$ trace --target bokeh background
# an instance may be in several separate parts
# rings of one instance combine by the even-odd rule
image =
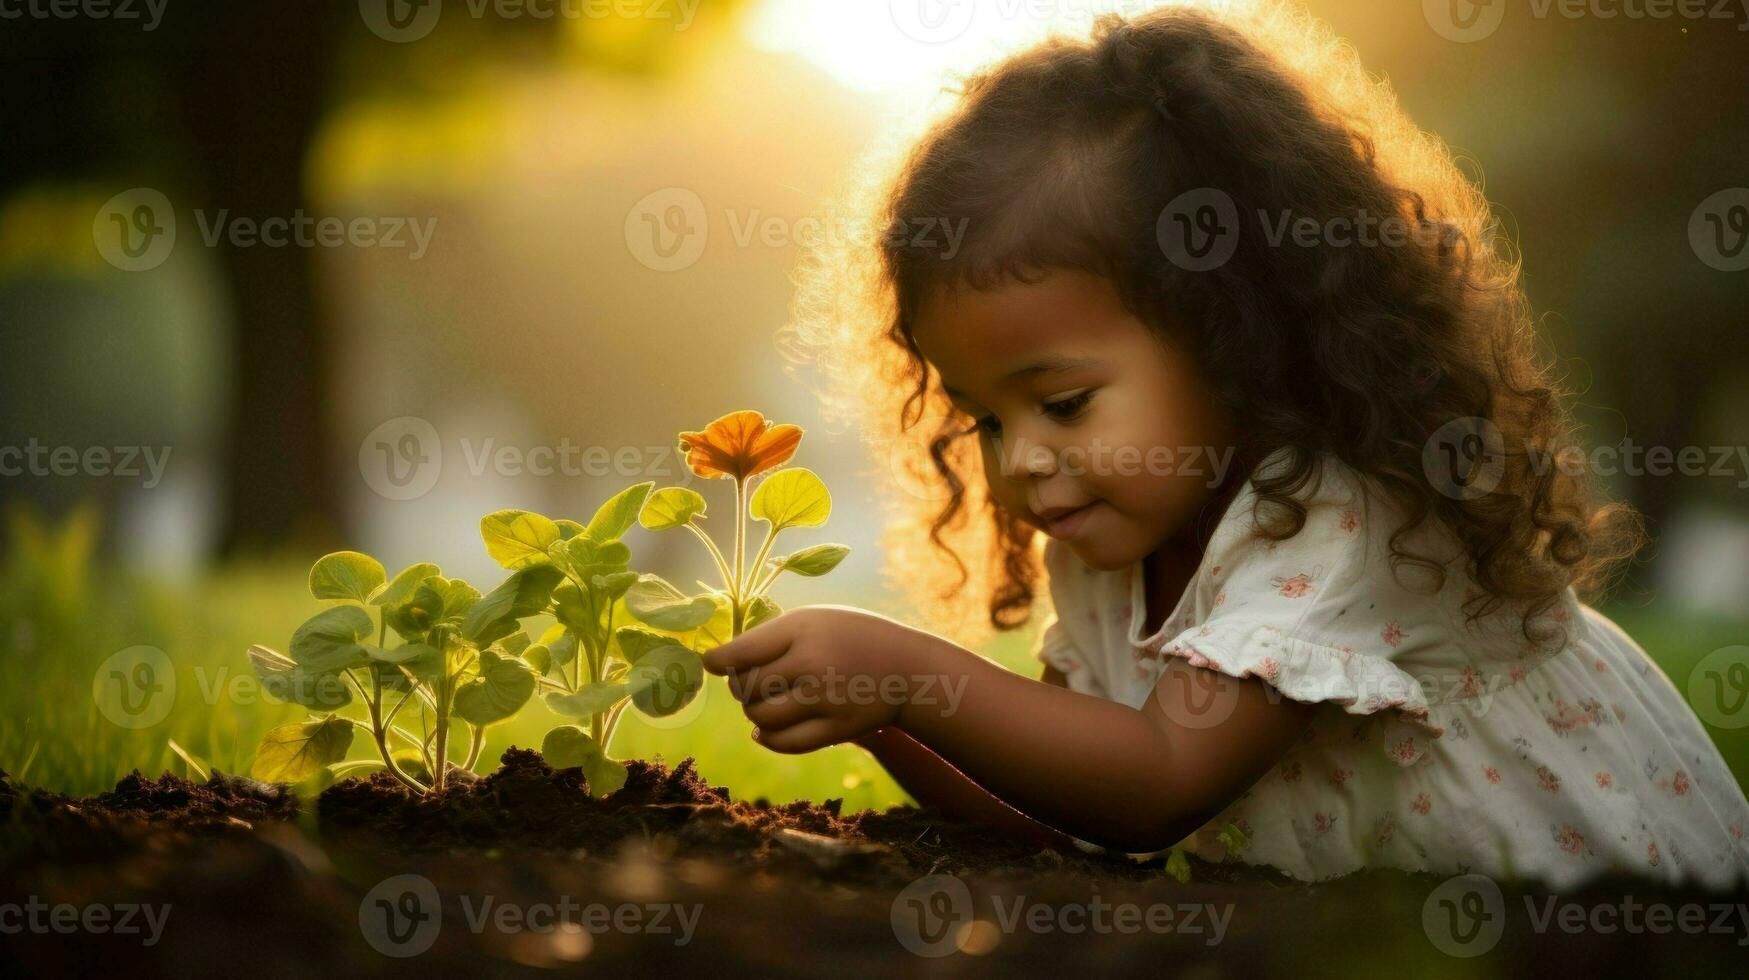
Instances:
[[[836,512],[821,536],[856,549],[833,577],[785,583],[786,604],[835,600],[906,613],[881,576],[875,489],[893,470],[832,424],[777,339],[792,295],[791,272],[812,234],[857,232],[857,215],[810,222],[897,127],[938,105],[953,75],[1054,31],[1081,31],[1099,11],[1138,12],[1155,3],[991,0],[638,0],[507,5],[465,0],[163,0],[131,8],[138,18],[26,14],[0,22],[0,443],[42,455],[0,478],[0,769],[61,791],[96,792],[132,768],[185,770],[171,743],[223,771],[247,771],[259,733],[304,711],[250,698],[247,645],[280,646],[320,605],[304,589],[309,562],[337,547],[368,551],[393,570],[426,559],[486,589],[500,578],[476,534],[480,514],[507,506],[584,519],[607,494],[637,480],[681,481],[673,436],[743,406],[808,428],[799,458],[834,488]],[[1711,476],[1617,474],[1611,487],[1646,513],[1656,542],[1604,606],[1688,693],[1706,692],[1696,665],[1749,638],[1749,266],[1749,20],[1539,15],[1537,4],[1309,2],[1396,89],[1411,117],[1459,151],[1522,252],[1526,286],[1564,373],[1579,390],[1588,446],[1723,447],[1730,464]],[[904,796],[861,751],[843,747],[796,759],[761,751],[716,679],[695,713],[659,728],[628,712],[615,755],[697,756],[702,773],[743,797],[844,797],[848,807],[890,805]],[[141,644],[166,651],[177,671],[173,710],[151,725],[115,724],[93,699],[107,657]],[[355,220],[402,243],[243,247],[214,223],[305,216]],[[1749,778],[1749,679],[1715,671],[1714,734],[1741,778]],[[634,565],[685,583],[707,571],[691,541],[633,531]],[[487,752],[536,743],[553,721],[538,704],[492,733]],[[88,448],[144,447],[163,465],[131,476],[86,463]],[[169,248],[130,256],[118,234],[160,229],[167,209],[177,225]],[[541,475],[500,458],[539,464],[539,448],[574,451],[575,469]],[[1029,672],[1025,633],[995,639],[985,652]],[[79,465],[55,464],[56,447],[79,451]],[[139,204],[165,202],[140,226]]]

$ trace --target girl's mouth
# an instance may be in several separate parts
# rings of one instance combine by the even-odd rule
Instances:
[[[1073,509],[1052,511],[1038,516],[1044,524],[1045,533],[1053,538],[1064,541],[1071,539],[1083,525],[1094,508],[1098,506],[1098,501],[1094,501]]]

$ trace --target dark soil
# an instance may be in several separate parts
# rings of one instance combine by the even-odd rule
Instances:
[[[886,880],[905,882],[926,873],[1038,872],[1069,869],[1110,878],[1142,879],[1159,876],[1163,860],[1144,865],[1121,858],[1051,850],[944,819],[934,810],[905,807],[843,815],[840,800],[773,805],[764,800],[731,802],[728,787],[711,787],[696,771],[691,757],[670,770],[660,762],[630,761],[627,785],[603,801],[590,797],[579,769],[551,770],[538,752],[512,748],[503,755],[501,768],[486,777],[460,780],[436,798],[416,796],[384,772],[331,787],[318,798],[317,813],[324,838],[338,845],[409,854],[488,848],[555,849],[578,856],[614,854],[625,841],[661,838],[672,857],[716,859],[749,868],[779,865],[798,871],[814,870],[833,881],[871,885]]]
[[[0,772],[0,961],[11,975],[236,976],[519,975],[579,964],[627,975],[999,974],[1005,976],[1187,972],[1222,974],[1419,972],[1418,964],[1489,974],[1681,972],[1742,962],[1746,923],[1723,935],[1534,932],[1526,903],[1554,897],[1506,888],[1507,927],[1497,946],[1475,961],[1453,962],[1431,944],[1422,913],[1440,879],[1381,871],[1310,887],[1255,868],[1194,862],[1188,885],[1166,875],[1161,863],[1043,849],[909,807],[843,814],[840,804],[738,802],[683,763],[633,762],[626,787],[606,800],[591,799],[578,770],[553,771],[535,752],[512,749],[488,777],[464,774],[439,798],[417,798],[386,776],[338,783],[304,809],[288,789],[217,773],[206,783],[132,773],[109,792],[80,800],[17,787]],[[902,944],[906,886],[932,873],[964,881],[976,922],[963,925],[958,951],[937,959],[912,955]],[[1175,928],[1114,933],[1060,920],[1044,929],[998,925],[1016,900],[1033,909],[1133,906],[1179,910]],[[29,904],[120,910],[137,903],[161,909],[163,927],[156,941],[118,930],[7,928]],[[408,958],[388,955],[368,924],[407,894],[406,875],[431,890],[434,931]],[[689,933],[588,923],[559,931],[531,916],[568,904],[624,910],[695,910]],[[1631,881],[1613,881],[1561,901],[1719,904],[1719,896],[1670,892]],[[486,903],[532,917],[507,921],[482,913]]]

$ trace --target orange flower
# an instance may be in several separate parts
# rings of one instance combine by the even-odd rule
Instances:
[[[758,411],[745,410],[728,414],[714,421],[703,432],[684,432],[679,435],[680,450],[686,454],[687,464],[693,473],[704,478],[730,478],[741,480],[781,465],[789,460],[798,448],[802,433],[800,427],[791,424],[773,425]]]

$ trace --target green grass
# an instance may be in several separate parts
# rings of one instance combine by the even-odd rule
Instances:
[[[28,783],[72,794],[97,793],[131,770],[186,772],[186,765],[168,749],[172,739],[212,766],[228,772],[247,772],[258,740],[269,728],[305,717],[306,709],[249,696],[257,692],[244,650],[254,642],[283,649],[296,626],[325,605],[307,597],[305,561],[258,562],[218,568],[199,581],[176,585],[144,579],[91,561],[96,521],[88,512],[51,531],[14,515],[10,551],[0,572],[0,678],[0,767]],[[671,763],[695,755],[703,777],[743,798],[766,797],[774,801],[842,797],[848,809],[904,803],[906,796],[865,751],[845,745],[802,756],[782,756],[762,749],[749,738],[751,729],[721,679],[712,677],[696,706],[664,724],[628,711],[611,748],[616,758],[660,757]],[[92,689],[100,667],[114,652],[137,645],[153,646],[167,653],[176,675],[174,708],[162,722],[139,730],[112,723],[98,708]],[[1678,620],[1649,609],[1611,609],[1610,614],[1649,651],[1682,690],[1694,664],[1712,650],[1740,642],[1749,631],[1741,622]],[[490,730],[482,770],[510,745],[538,746],[548,728],[566,721],[535,702],[515,719]],[[1732,731],[1709,729],[1741,783],[1749,783],[1749,727]],[[1004,635],[983,652],[999,663],[1032,674],[1029,635]],[[365,759],[369,747],[359,739],[352,757]]]

